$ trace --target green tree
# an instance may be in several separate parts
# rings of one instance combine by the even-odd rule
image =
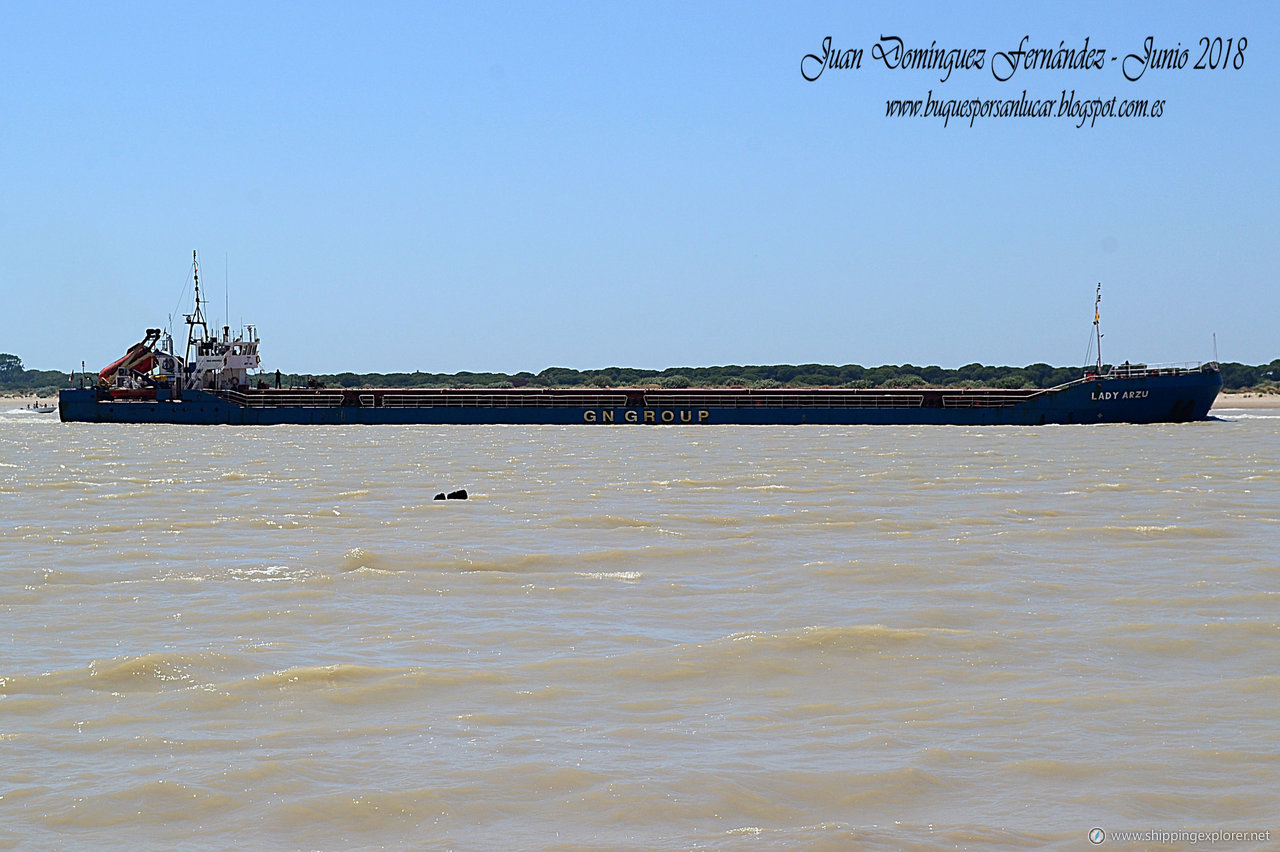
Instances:
[[[1005,389],[1018,389],[1034,387],[1033,383],[1029,382],[1025,374],[1020,371],[1013,371],[992,381],[990,384],[993,387]]]
[[[1256,386],[1262,374],[1262,368],[1233,362],[1225,362],[1220,364],[1221,371],[1225,388],[1234,390]]]
[[[21,359],[15,355],[0,353],[0,381],[11,381],[19,379],[24,371],[23,365]]]

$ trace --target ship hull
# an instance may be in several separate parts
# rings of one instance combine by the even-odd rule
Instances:
[[[337,425],[417,424],[610,425],[1022,425],[1185,422],[1205,419],[1223,383],[1217,369],[1202,368],[1082,379],[1063,387],[1040,391],[932,389],[809,389],[737,390],[715,389],[652,390],[627,389],[593,390],[416,390],[384,389],[257,391],[222,393],[191,390],[172,400],[162,387],[153,398],[119,399],[100,389],[67,389],[60,393],[59,412],[63,422],[142,423],[243,426],[296,424]]]

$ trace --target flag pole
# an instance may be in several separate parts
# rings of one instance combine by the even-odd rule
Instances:
[[[1101,337],[1100,328],[1100,311],[1101,289],[1101,283],[1098,282],[1095,301],[1095,318],[1094,322],[1097,345],[1097,374],[1100,376],[1102,372]]]

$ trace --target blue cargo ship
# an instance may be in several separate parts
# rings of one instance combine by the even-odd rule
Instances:
[[[204,319],[194,252],[195,311],[185,317],[189,335],[184,355],[178,355],[170,337],[153,328],[121,358],[98,373],[92,385],[62,390],[58,408],[62,421],[212,425],[371,424],[803,425],[1017,425],[1184,422],[1205,419],[1223,383],[1217,363],[1170,365],[1128,364],[1104,368],[1096,302],[1094,323],[1099,355],[1097,363],[1072,382],[1046,389],[959,388],[706,388],[330,389],[321,386],[283,389],[249,382],[249,372],[260,369],[258,335],[252,326],[234,338],[226,326],[220,335],[210,334]]]
[[[640,388],[596,389],[188,389],[179,391],[160,385],[148,393],[123,395],[103,386],[63,390],[58,404],[61,420],[81,422],[258,425],[289,424],[578,424],[607,425],[820,424],[838,425],[883,424],[1017,425],[1181,422],[1205,419],[1223,381],[1215,363],[1191,367],[1116,368],[1103,375],[1087,375],[1069,384],[1042,390],[931,388],[856,389],[652,389]]]

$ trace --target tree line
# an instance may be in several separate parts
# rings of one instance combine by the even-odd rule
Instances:
[[[610,367],[591,371],[552,366],[538,373],[522,372],[511,374],[486,372],[430,373],[425,372],[395,373],[282,374],[282,385],[301,386],[312,380],[336,388],[384,387],[389,388],[432,387],[468,388],[571,387],[735,387],[758,388],[801,387],[959,387],[1049,388],[1075,380],[1084,373],[1083,367],[1057,367],[1042,363],[1021,367],[984,365],[975,363],[952,369],[908,364],[865,367],[858,365],[733,365],[706,367],[676,367],[662,370]],[[1220,364],[1226,391],[1256,390],[1280,393],[1280,358],[1264,365]]]
[[[1081,377],[1082,367],[1056,367],[1042,363],[1020,367],[973,364],[953,369],[909,364],[868,367],[857,365],[733,365],[706,367],[677,367],[660,370],[612,367],[592,371],[553,366],[536,373],[459,372],[455,373],[400,372],[394,373],[281,374],[282,386],[304,386],[311,380],[331,387],[355,388],[366,387],[408,388],[417,387],[490,388],[547,387],[624,387],[628,386],[777,388],[782,387],[965,387],[1050,388]],[[0,353],[0,392],[51,395],[69,384],[69,375],[59,371],[25,370],[19,357]],[[1255,390],[1280,393],[1280,358],[1266,364],[1253,366],[1230,362],[1220,364],[1226,391]],[[274,373],[264,373],[254,378],[274,386]]]
[[[39,396],[54,396],[59,389],[68,387],[70,382],[70,374],[60,371],[25,370],[21,359],[11,354],[0,353],[0,392],[18,393]]]

